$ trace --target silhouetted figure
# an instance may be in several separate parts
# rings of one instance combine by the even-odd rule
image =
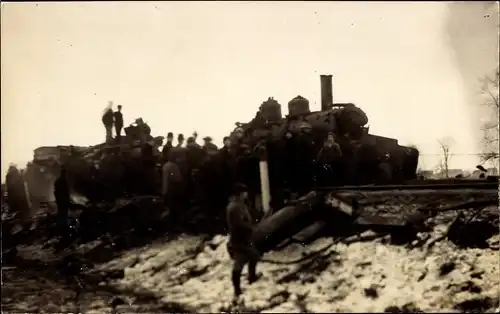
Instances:
[[[206,154],[200,147],[200,149],[203,154],[202,164],[199,170],[193,178],[195,180],[195,184],[198,188],[197,193],[197,197],[201,200],[200,204],[207,216],[215,222],[218,218],[224,218],[224,210],[227,205],[227,203],[229,196],[225,191],[224,179],[221,165],[219,162],[217,154]],[[221,226],[225,224],[222,222]]]
[[[186,142],[186,147],[195,147],[197,145],[195,141],[195,138],[193,137],[188,137],[187,141]]]
[[[175,147],[182,147],[184,143],[184,136],[183,134],[179,134],[177,138],[178,142],[177,146]]]
[[[162,156],[164,164],[168,159],[169,154],[173,146],[173,142],[174,138],[172,131],[167,134],[167,141],[163,147],[162,152]]]
[[[8,204],[10,212],[22,215],[25,205],[25,195],[23,178],[21,173],[15,165],[10,165],[6,177],[6,183]]]
[[[121,131],[123,127],[123,116],[121,111],[122,107],[123,106],[119,105],[117,107],[118,111],[114,112],[114,126],[115,128],[116,138],[121,138]]]
[[[210,137],[206,137],[202,139],[204,140],[203,150],[207,153],[208,153],[212,154],[218,151],[218,147],[214,144],[213,145],[212,138]]]
[[[229,229],[229,241],[227,247],[229,255],[234,262],[232,272],[232,282],[235,296],[239,296],[242,292],[241,287],[241,276],[244,265],[248,263],[248,280],[249,284],[253,283],[260,277],[256,271],[257,264],[260,258],[260,254],[253,244],[252,238],[254,230],[253,220],[249,210],[246,205],[246,201],[248,194],[246,186],[238,183],[235,187],[226,211],[226,218]]]
[[[246,143],[243,143],[239,145],[238,144],[236,149],[235,176],[235,182],[244,183],[247,187],[249,196],[248,197],[251,207],[254,208],[256,197],[260,192],[260,178],[259,161],[256,155],[253,151],[253,147]]]
[[[199,147],[201,147],[197,142],[198,137],[198,133],[195,131],[192,136],[194,139],[195,144]]]
[[[235,152],[232,145],[231,139],[227,136],[223,140],[223,147],[219,151],[218,157],[218,161],[223,169],[222,173],[226,173],[229,177],[233,178],[235,174],[235,167],[236,157]],[[231,182],[231,186],[235,184],[235,182]]]
[[[295,175],[297,191],[299,196],[306,195],[314,183],[314,179],[315,175],[314,170],[314,165],[316,157],[315,144],[312,132],[312,126],[308,123],[304,122],[300,127],[300,132],[296,139],[296,149],[294,158],[296,162],[296,173]]]
[[[182,211],[184,199],[184,180],[179,164],[180,160],[179,152],[174,149],[170,153],[167,161],[162,168],[162,195],[164,199],[164,203],[170,210],[170,214],[172,223],[177,223]]]
[[[188,167],[190,170],[199,169],[203,161],[204,154],[204,150],[196,143],[194,137],[189,137],[186,144],[187,152],[186,151],[187,157]]]
[[[151,135],[151,129],[148,124],[144,122],[142,118],[135,119],[136,127],[140,136],[141,141],[146,142],[144,141],[148,141]]]
[[[232,186],[236,183],[236,156],[234,151],[232,148],[231,140],[227,135],[223,140],[223,147],[219,151],[217,155],[217,164],[219,172],[220,180],[221,184],[220,189],[219,201],[223,204],[222,209],[226,205],[227,201],[231,194],[231,190]]]
[[[231,140],[229,136],[225,136],[223,139],[223,148],[225,148],[229,149],[231,146]]]
[[[203,150],[195,141],[195,137],[189,137],[186,143],[186,154],[187,162],[188,180],[187,185],[188,183],[187,191],[193,196],[195,200],[201,200],[201,183],[199,179],[199,173],[205,154]]]
[[[335,140],[333,133],[329,133],[326,140],[324,141],[323,146],[320,150],[317,157],[317,176],[319,186],[325,186],[329,184],[329,183],[338,182],[339,168],[339,161],[342,154],[339,144]]]
[[[231,135],[231,141],[233,146],[237,147],[242,143],[245,133],[243,128],[241,127],[237,127]]]
[[[108,103],[108,107],[102,117],[102,121],[105,127],[106,133],[106,142],[110,142],[112,139],[112,130],[114,121],[114,116],[112,108],[113,103],[110,100]]]

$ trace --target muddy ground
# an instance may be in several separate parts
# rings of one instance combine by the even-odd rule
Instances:
[[[69,253],[56,253],[42,245],[20,246],[17,259],[2,269],[2,311],[9,312],[75,312],[96,313],[125,312],[230,312],[241,311],[264,312],[394,312],[437,311],[465,312],[475,311],[498,312],[500,276],[499,234],[492,235],[486,248],[460,248],[446,239],[433,242],[446,231],[454,216],[439,217],[433,231],[417,235],[424,240],[402,245],[391,245],[388,237],[368,231],[348,239],[321,238],[308,245],[294,243],[279,251],[265,254],[258,270],[263,273],[262,279],[250,286],[243,279],[244,295],[238,299],[233,299],[230,281],[231,262],[226,251],[226,236],[211,237],[182,235],[176,238],[161,238],[140,247],[126,250],[115,256],[110,254],[115,244],[99,245],[99,241],[82,246],[71,255],[101,255],[100,262],[77,266],[79,272],[61,264],[56,257]]]

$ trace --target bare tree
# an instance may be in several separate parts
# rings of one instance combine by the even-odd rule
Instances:
[[[421,164],[422,161],[420,160],[417,168],[416,173],[418,179],[424,179],[424,175],[425,171],[422,167]],[[418,149],[417,145],[413,144],[407,144],[406,146],[410,148]]]
[[[483,87],[482,85],[481,94],[483,97],[483,102],[480,104],[486,108],[489,119],[487,119],[482,123],[481,128],[483,135],[483,147],[481,157],[482,163],[491,162],[495,164],[498,163],[499,155],[499,99],[499,80],[500,76],[499,72],[499,68],[497,68],[493,76],[487,76],[482,79]]]
[[[442,153],[442,159],[438,167],[440,169],[438,169],[441,175],[444,175],[447,179],[449,176],[449,163],[451,159],[452,155],[451,152],[451,148],[454,143],[453,139],[449,137],[445,137],[437,141],[439,142],[438,143]]]

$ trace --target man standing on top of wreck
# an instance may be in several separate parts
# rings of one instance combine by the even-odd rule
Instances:
[[[106,133],[106,142],[110,142],[112,139],[112,131],[114,119],[113,116],[113,108],[112,110],[113,102],[109,101],[104,113],[102,117],[102,121],[105,127]]]
[[[118,111],[114,112],[114,124],[115,128],[116,138],[119,139],[121,138],[121,131],[123,127],[123,116],[121,111],[122,107],[123,106],[119,105],[117,107]]]
[[[245,203],[245,201],[248,196],[247,187],[242,184],[236,184],[233,191],[231,199],[226,211],[226,216],[230,237],[227,247],[229,255],[234,262],[232,273],[232,281],[235,297],[237,297],[242,294],[241,285],[241,276],[244,265],[248,263],[248,279],[249,285],[256,281],[261,276],[256,273],[256,265],[260,258],[260,252],[254,247],[252,238],[254,230],[253,220],[249,210]]]

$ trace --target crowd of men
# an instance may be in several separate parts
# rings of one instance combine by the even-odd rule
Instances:
[[[286,199],[305,194],[314,186],[332,183],[332,179],[339,176],[341,170],[340,159],[342,152],[332,133],[320,139],[313,135],[311,126],[305,123],[298,132],[287,130],[281,136],[265,139],[265,146],[240,126],[231,135],[223,139],[223,147],[219,149],[212,141],[211,137],[204,137],[202,146],[197,143],[198,135],[195,131],[186,141],[183,134],[178,134],[176,144],[172,132],[168,133],[160,157],[156,157],[152,147],[146,143],[143,148],[142,153],[151,174],[148,182],[159,182],[153,178],[155,165],[161,164],[163,169],[160,171],[161,191],[170,207],[175,208],[187,207],[190,201],[196,200],[208,210],[214,210],[223,208],[228,199],[231,186],[237,183],[243,183],[248,187],[251,201],[260,193],[259,160],[256,147],[266,146],[269,164],[272,201],[271,207],[280,209]],[[103,116],[103,123],[105,127],[107,141],[112,140],[112,128],[115,127],[116,139],[120,139],[123,126],[122,106],[118,106],[118,111],[113,112],[111,101]],[[156,193],[154,184],[145,192]],[[144,174],[149,171],[141,170]],[[284,191],[289,192],[285,196]],[[336,172],[337,176],[331,175]],[[131,180],[135,179],[135,174]]]
[[[232,140],[228,137],[224,137],[224,146],[220,149],[212,142],[212,138],[206,136],[203,140],[203,145],[197,144],[197,134],[196,132],[184,142],[184,134],[178,134],[176,143],[174,145],[174,133],[167,134],[166,142],[162,149],[161,156],[162,169],[161,174],[162,181],[161,192],[164,197],[165,203],[171,210],[173,214],[185,212],[193,202],[200,206],[214,218],[223,218],[221,209],[224,209],[230,196],[231,186],[238,182],[245,182],[244,173],[245,166],[244,161],[252,156],[246,155],[238,156]]]
[[[240,279],[243,266],[249,262],[249,283],[254,282],[258,277],[255,268],[260,255],[253,246],[251,236],[254,224],[261,218],[263,213],[258,210],[260,187],[259,161],[263,158],[262,151],[264,146],[266,159],[269,164],[269,170],[271,193],[271,208],[276,210],[282,207],[288,200],[307,193],[314,185],[331,183],[336,173],[340,173],[342,152],[332,133],[318,140],[317,136],[313,135],[311,125],[305,124],[297,131],[287,130],[282,134],[257,140],[242,127],[237,127],[231,134],[223,138],[223,147],[219,148],[215,145],[210,137],[203,138],[203,145],[198,144],[198,135],[195,131],[186,141],[183,134],[178,134],[174,144],[174,134],[169,132],[160,154],[155,154],[153,146],[147,142],[143,143],[141,154],[141,169],[135,174],[130,167],[125,167],[124,182],[130,177],[131,181],[137,180],[138,172],[142,175],[147,174],[140,183],[144,194],[162,194],[165,206],[169,208],[172,226],[181,226],[187,212],[196,206],[204,210],[207,216],[213,218],[215,223],[225,224],[230,234],[228,249],[230,255],[234,260],[232,279],[235,295],[241,294]],[[58,210],[57,218],[59,229],[64,236],[68,234],[68,212],[70,205],[70,191],[66,166],[62,163],[58,177],[54,184],[54,194]],[[102,118],[106,133],[106,142],[112,141],[112,129],[115,128],[116,138],[120,140],[123,123],[122,107],[118,105],[118,110],[114,112],[110,103]],[[18,191],[9,191],[13,201],[20,198],[15,195]],[[11,183],[17,177],[13,170],[8,179]]]

